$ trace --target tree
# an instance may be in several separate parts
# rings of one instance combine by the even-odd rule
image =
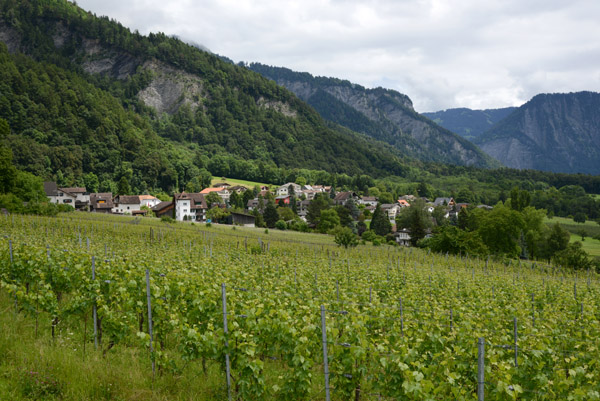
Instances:
[[[433,237],[427,241],[427,245],[433,252],[456,254],[487,255],[488,250],[477,232],[470,232],[461,230],[457,227],[453,226],[446,226],[441,228],[439,232]]]
[[[243,208],[243,198],[236,192],[238,191],[232,191],[229,201],[230,206],[234,208],[241,209]]]
[[[387,234],[391,231],[391,225],[387,216],[385,212],[382,211],[380,204],[377,204],[371,220],[370,229],[374,231],[377,235],[381,236],[385,236]]]
[[[276,223],[279,219],[279,215],[275,206],[272,202],[268,202],[264,212],[263,215],[264,220],[268,228],[274,228]]]
[[[518,256],[521,250],[518,245],[521,232],[525,227],[525,222],[521,214],[517,211],[500,204],[497,204],[494,209],[482,217],[479,225],[478,232],[486,246],[495,254],[504,254],[510,257],[514,257]]]
[[[339,205],[334,208],[334,209],[338,215],[340,220],[340,225],[344,227],[347,227],[351,225],[353,220],[349,210],[344,206],[340,205]]]
[[[418,186],[417,188],[417,192],[420,197],[428,198],[431,197],[431,192],[430,188],[425,182],[421,181]]]
[[[587,218],[587,217],[583,212],[579,212],[575,214],[573,218],[574,222],[583,224],[584,223],[586,222]]]
[[[119,195],[127,195],[131,194],[131,188],[129,182],[125,176],[122,176],[118,184],[117,193]]]
[[[311,223],[317,225],[319,222],[320,216],[322,211],[329,208],[329,200],[326,194],[317,194],[313,200],[310,203],[307,209],[307,220]]]
[[[320,215],[319,222],[317,226],[317,230],[322,233],[325,233],[337,226],[340,225],[340,219],[338,215],[334,209],[328,209],[322,211]]]
[[[205,196],[205,200],[208,206],[210,207],[214,204],[216,204],[220,205],[224,203],[222,198],[216,193],[218,192],[210,192]]]
[[[17,176],[17,172],[16,168],[12,164],[13,155],[11,149],[4,146],[0,146],[0,193],[7,193],[11,192],[15,184]]]
[[[569,244],[570,236],[569,232],[562,228],[557,221],[551,228],[548,233],[545,240],[542,244],[539,256],[545,259],[549,260],[553,257],[556,252],[566,249]]]
[[[0,139],[3,139],[7,137],[10,133],[10,128],[8,123],[5,119],[1,118],[0,119]]]
[[[355,247],[358,243],[358,238],[352,231],[349,227],[344,227],[338,226],[333,230],[334,238],[335,243],[346,248],[351,247]]]
[[[554,263],[559,266],[568,267],[577,270],[585,270],[592,268],[593,264],[588,255],[582,248],[581,242],[577,241],[576,242],[569,244],[566,249],[557,252],[553,258]]]
[[[301,186],[301,187],[306,185],[307,183],[306,177],[298,176],[295,181],[295,183]]]
[[[89,172],[83,176],[84,184],[86,188],[87,192],[94,193],[98,192],[99,191],[99,187],[100,185],[98,177],[93,172]]]

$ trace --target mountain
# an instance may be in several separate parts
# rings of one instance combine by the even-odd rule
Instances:
[[[12,148],[17,167],[48,179],[64,180],[64,185],[79,183],[85,175],[96,174],[101,182],[114,183],[125,175],[135,188],[181,188],[202,170],[207,169],[215,175],[236,175],[259,181],[284,181],[290,169],[310,169],[350,175],[368,174],[373,176],[400,175],[406,170],[405,159],[386,144],[332,125],[291,92],[258,74],[162,33],[153,33],[143,36],[106,17],[98,17],[65,0],[0,0],[0,118],[7,119],[12,132],[6,143]]]
[[[410,98],[396,91],[380,88],[370,89],[336,78],[315,77],[308,73],[299,73],[286,68],[268,66],[257,63],[251,63],[247,67],[287,88],[316,109],[322,117],[355,131],[388,143],[405,155],[414,157],[423,161],[430,161],[460,165],[484,167],[498,166],[497,162],[489,157],[471,143],[446,129],[439,126],[427,118],[414,111]]]
[[[507,166],[520,169],[534,169],[554,172],[600,174],[600,94],[591,92],[579,92],[564,94],[543,94],[537,95],[479,137],[474,140],[484,151]]]
[[[457,108],[434,112],[426,112],[421,114],[432,120],[439,125],[471,141],[478,137],[489,129],[495,124],[506,117],[516,109],[515,107],[506,107],[508,108],[478,110],[474,110],[466,108]]]

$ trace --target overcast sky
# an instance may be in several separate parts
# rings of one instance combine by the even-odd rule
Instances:
[[[143,34],[159,31],[198,43],[235,61],[258,62],[324,76],[346,79],[367,87],[383,87],[398,90],[411,98],[417,111],[434,111],[453,107],[494,108],[520,105],[538,93],[571,92],[585,90],[600,91],[600,0],[301,0],[77,0],[80,7],[100,15],[106,15]]]

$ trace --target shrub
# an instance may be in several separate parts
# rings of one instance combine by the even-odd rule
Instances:
[[[275,229],[276,228],[280,230],[284,230],[288,227],[287,226],[286,222],[282,220],[278,220],[275,225]]]

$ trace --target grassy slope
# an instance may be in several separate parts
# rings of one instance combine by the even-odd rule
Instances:
[[[261,186],[270,185],[264,183],[249,181],[237,179],[221,177],[214,177],[211,182],[211,186],[217,183],[222,183],[224,182],[229,184],[233,186],[238,185],[244,186],[248,188],[252,188],[257,185],[260,187]]]
[[[560,217],[554,217],[551,219],[545,218],[545,223],[549,225],[555,224],[557,222],[565,229],[571,233],[570,242],[581,241],[581,236],[577,233],[584,228],[588,235],[582,243],[584,250],[589,254],[594,257],[600,258],[600,241],[593,238],[592,237],[600,235],[600,225],[593,221],[587,221],[583,224],[579,223],[575,223],[572,219]]]

